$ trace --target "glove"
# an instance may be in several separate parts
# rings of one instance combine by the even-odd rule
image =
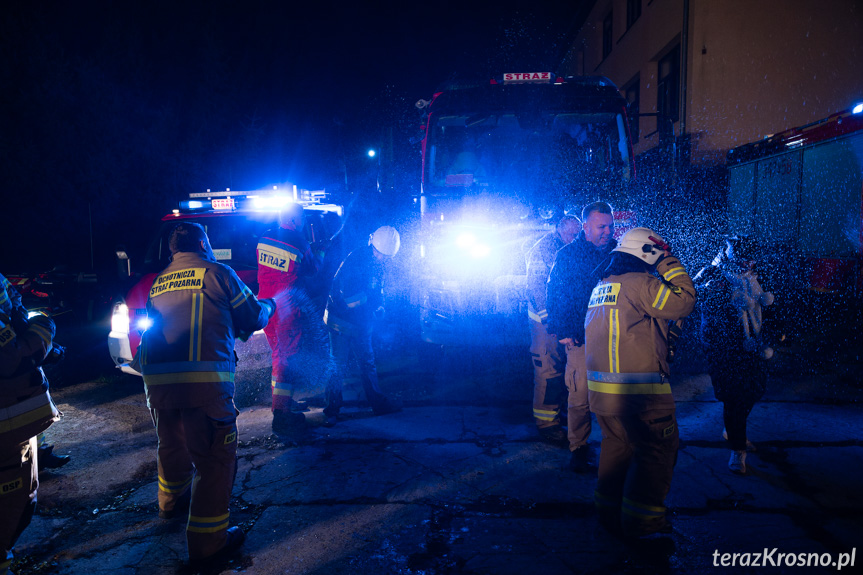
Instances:
[[[266,309],[268,314],[268,318],[271,318],[274,314],[276,310],[276,303],[274,299],[270,298],[264,299],[258,299],[259,303]]]

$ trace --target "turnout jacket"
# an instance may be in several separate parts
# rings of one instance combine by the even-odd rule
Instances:
[[[375,312],[383,303],[383,266],[374,258],[372,245],[350,252],[335,274],[325,314],[325,321],[330,328],[348,334],[371,333]]]
[[[151,289],[146,310],[153,324],[142,334],[141,364],[149,408],[164,409],[198,407],[233,397],[236,362],[234,339],[239,332],[251,333],[266,326],[269,313],[230,267],[216,262],[202,253],[181,252],[174,254],[172,263],[157,276]]]
[[[583,230],[573,242],[563,247],[557,252],[548,280],[547,288],[548,332],[556,334],[559,339],[573,338],[581,344],[585,343],[585,315],[591,291],[599,278],[599,273],[593,273],[618,243],[613,238],[606,247],[601,250],[586,240]]]
[[[601,280],[592,291],[585,320],[586,332],[586,361],[590,408],[600,415],[622,415],[675,408],[668,377],[667,342],[669,323],[690,315],[695,303],[695,293],[692,281],[677,257],[668,256],[659,261],[656,271],[660,278],[650,273],[641,261],[628,254],[616,253],[609,270],[611,274]]]
[[[317,266],[309,245],[301,230],[291,230],[278,227],[267,231],[261,238],[257,246],[258,275],[259,293],[260,297],[271,297],[286,289],[291,288],[300,278],[315,275]]]
[[[554,263],[557,252],[566,245],[556,230],[547,234],[537,241],[527,254],[527,278],[528,312],[529,318],[534,321],[545,324],[548,318],[548,312],[546,308],[546,288],[550,272]]]
[[[60,415],[49,394],[47,380],[39,365],[51,350],[55,329],[53,321],[45,316],[37,316],[22,325],[13,325],[7,313],[0,313],[0,459],[19,445],[47,429]]]

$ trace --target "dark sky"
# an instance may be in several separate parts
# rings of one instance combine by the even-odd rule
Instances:
[[[112,253],[115,242],[141,243],[159,218],[190,192],[210,189],[252,189],[275,183],[291,182],[303,187],[337,189],[367,147],[380,145],[384,127],[394,126],[394,143],[403,158],[419,158],[406,141],[414,124],[419,125],[414,101],[430,97],[436,86],[452,77],[479,81],[508,70],[556,70],[580,3],[576,2],[357,2],[173,1],[157,0],[146,2],[6,2],[0,20],[0,98],[4,111],[0,124],[0,167],[4,175],[5,213],[17,242],[3,244],[0,269],[89,262],[91,236],[98,259]]]

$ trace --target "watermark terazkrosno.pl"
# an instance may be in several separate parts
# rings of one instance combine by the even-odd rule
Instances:
[[[856,559],[856,546],[851,552],[834,554],[828,553],[807,553],[803,552],[793,553],[784,553],[775,548],[764,548],[763,551],[736,553],[723,553],[716,549],[713,553],[713,566],[718,567],[832,567],[839,571],[846,567],[854,568]]]

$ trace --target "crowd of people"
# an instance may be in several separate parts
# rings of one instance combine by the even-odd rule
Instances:
[[[613,208],[602,201],[585,206],[580,217],[565,215],[527,253],[528,304],[534,377],[533,414],[541,440],[570,449],[570,469],[581,473],[596,470],[595,504],[601,524],[622,537],[639,537],[670,530],[663,502],[670,488],[679,442],[674,399],[670,386],[669,345],[698,300],[702,301],[702,332],[716,396],[724,405],[725,436],[731,449],[730,470],[746,474],[746,452],[755,448],[746,437],[746,419],[767,385],[764,360],[772,354],[762,335],[762,307],[772,304],[773,296],[761,288],[755,268],[755,245],[746,238],[732,238],[711,265],[692,278],[660,234],[639,226],[614,239]],[[310,298],[306,287],[322,266],[321,247],[309,245],[303,232],[303,207],[293,203],[280,212],[278,226],[262,235],[257,246],[258,296],[228,266],[217,262],[203,226],[180,222],[168,238],[172,261],[155,279],[146,309],[153,325],[144,333],[135,364],[143,374],[147,401],[157,433],[158,506],[161,519],[187,518],[186,535],[190,565],[204,566],[222,561],[242,545],[245,535],[237,526],[231,527],[229,506],[236,468],[238,412],[234,404],[235,341],[263,328],[272,352],[272,430],[281,436],[299,440],[307,427],[305,416],[293,400],[297,384],[305,375],[296,360],[309,322],[325,323],[329,336],[328,357],[334,360],[326,388],[326,425],[337,425],[343,403],[342,385],[351,357],[357,361],[366,398],[376,416],[400,411],[403,405],[380,390],[372,341],[372,326],[385,315],[383,284],[386,264],[400,251],[400,233],[385,225],[370,235],[368,245],[350,253],[339,265],[324,298]],[[0,276],[0,424],[0,496],[4,510],[0,533],[6,556],[0,563],[0,575],[4,575],[12,560],[12,547],[34,512],[38,482],[38,437],[58,418],[41,365],[51,353],[55,325],[45,316],[28,317],[13,286]],[[602,432],[598,461],[589,440],[594,417]]]

